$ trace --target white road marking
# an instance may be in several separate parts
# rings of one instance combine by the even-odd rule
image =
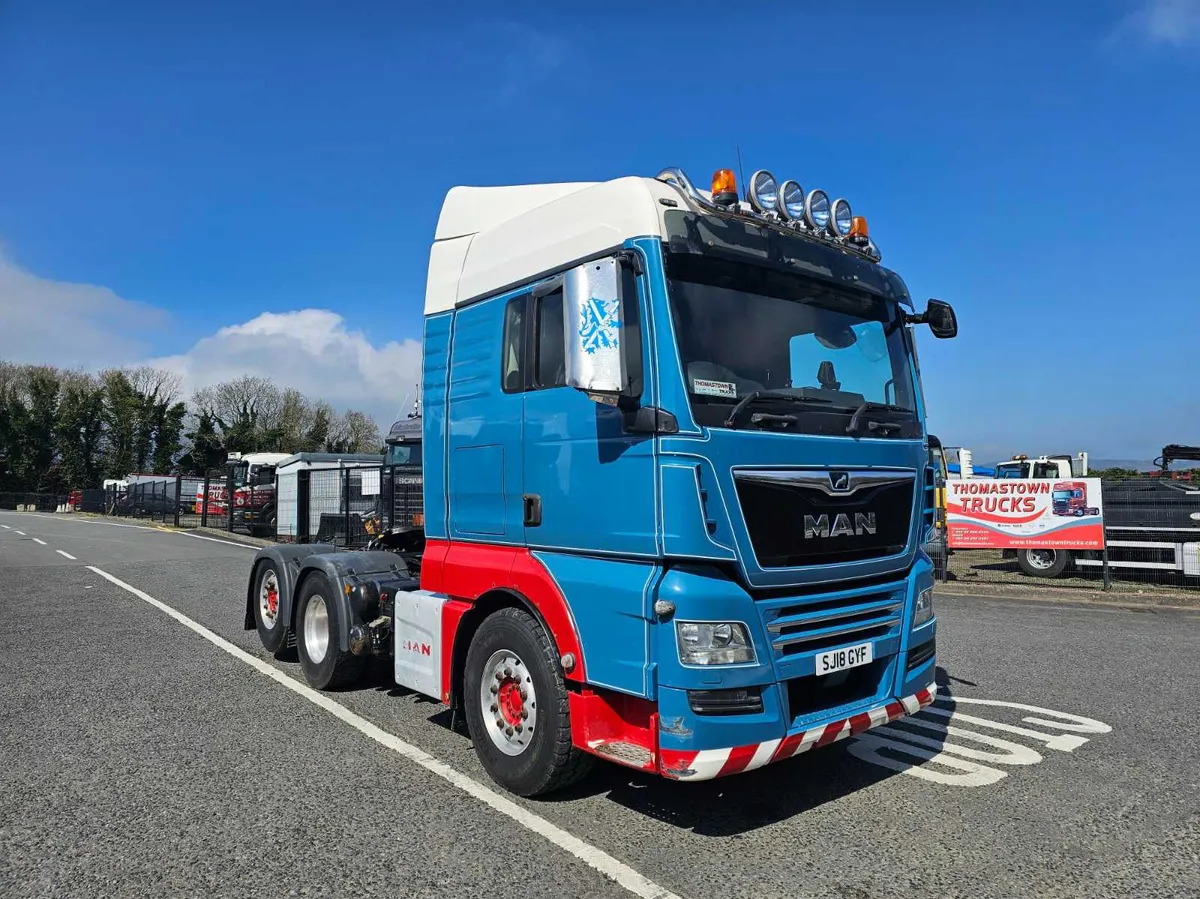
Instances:
[[[184,532],[177,532],[184,536],[234,546],[241,548],[257,551],[257,547],[238,542]]]
[[[366,736],[417,764],[565,851],[642,899],[681,899],[677,895],[650,880],[629,866],[524,808],[505,796],[465,775],[413,745],[382,729],[319,692],[303,684],[243,650],[166,604],[95,566],[87,566],[89,570],[168,615],[198,635],[264,675],[323,709]]]
[[[21,536],[26,536],[25,532],[18,530],[14,530],[14,534],[15,533]]]
[[[7,529],[11,529],[10,526],[6,525],[0,525],[0,528]]]
[[[36,543],[43,546],[47,545],[46,542],[38,538],[34,537],[31,539]]]
[[[77,560],[76,557],[60,549],[55,552],[70,560]]]
[[[1111,732],[1111,726],[1097,720],[1025,704],[1000,700],[953,696],[939,696],[935,703],[917,715],[900,719],[895,723],[858,736],[850,743],[849,752],[860,760],[939,784],[966,787],[988,786],[1006,777],[1008,772],[982,763],[1005,766],[1031,766],[1044,760],[1040,752],[1016,742],[958,726],[965,723],[1022,737],[1059,752],[1070,753],[1089,742],[1082,734],[1103,734]],[[1049,733],[963,713],[959,707],[967,705],[990,706],[1035,713],[1021,719],[1024,724],[1036,725],[1058,733]],[[990,751],[953,742],[951,738],[970,741],[1000,751]],[[932,732],[936,737],[915,733],[913,728]],[[936,717],[953,723],[940,723]]]

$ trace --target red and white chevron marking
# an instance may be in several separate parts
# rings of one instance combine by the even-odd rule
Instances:
[[[931,684],[915,694],[842,720],[765,742],[729,748],[688,751],[660,749],[661,774],[665,777],[677,780],[699,781],[744,772],[786,759],[814,748],[825,746],[916,712],[932,703],[936,694],[936,684]]]

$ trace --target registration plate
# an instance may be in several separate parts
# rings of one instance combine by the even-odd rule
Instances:
[[[868,642],[855,646],[823,652],[815,656],[815,675],[824,675],[868,664],[873,661],[873,644]]]

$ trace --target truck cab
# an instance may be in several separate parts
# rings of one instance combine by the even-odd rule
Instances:
[[[252,533],[273,532],[276,522],[277,514],[276,491],[276,467],[291,456],[286,453],[256,452],[252,453],[229,453],[226,464],[229,479],[226,488],[231,499],[230,513],[234,527],[243,527]]]
[[[318,688],[354,679],[365,653],[391,654],[396,682],[446,703],[464,716],[484,767],[499,784],[521,795],[538,795],[572,782],[590,755],[678,780],[701,780],[759,768],[917,711],[936,694],[932,564],[924,549],[936,528],[936,486],[914,353],[915,327],[926,323],[937,337],[953,337],[958,327],[951,306],[932,299],[919,314],[900,275],[884,267],[865,219],[853,216],[848,202],[757,171],[743,197],[730,170],[718,170],[707,192],[676,168],[652,178],[488,188],[455,187],[445,199],[430,254],[425,304],[422,392],[423,547],[419,573],[387,553],[336,553],[305,547],[260,552],[247,589],[247,620],[268,644],[294,633],[305,678]],[[329,628],[309,640],[309,620]]]
[[[1022,454],[1014,455],[1012,460],[996,464],[995,478],[1044,479],[1086,477],[1088,473],[1087,453],[1079,453],[1074,456],[1064,455],[1042,456],[1032,459]]]

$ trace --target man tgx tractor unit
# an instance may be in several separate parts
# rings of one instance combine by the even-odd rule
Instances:
[[[719,170],[708,193],[672,168],[656,178],[450,190],[442,207],[428,266],[421,392],[423,523],[402,551],[336,552],[322,545],[265,548],[256,555],[247,589],[245,619],[271,651],[295,641],[303,676],[316,689],[350,683],[370,654],[391,657],[396,683],[448,704],[464,716],[483,766],[506,789],[525,796],[546,793],[579,777],[590,755],[683,781],[757,769],[910,714],[932,701],[936,690],[932,565],[921,548],[933,534],[935,498],[911,325],[926,323],[938,338],[956,335],[952,307],[935,299],[918,315],[902,279],[884,266],[866,225],[845,200],[755,171],[743,202],[731,171]]]

